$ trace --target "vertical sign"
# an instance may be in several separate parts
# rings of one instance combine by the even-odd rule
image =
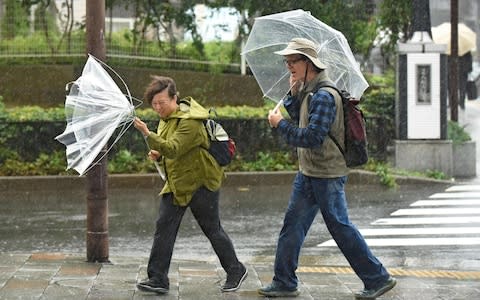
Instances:
[[[440,82],[440,53],[408,53],[407,56],[407,120],[407,139],[441,139],[441,123]]]
[[[432,101],[431,96],[432,96],[431,91],[431,65],[424,65],[418,64],[416,73],[417,75],[416,81],[417,87],[417,104],[431,104]]]

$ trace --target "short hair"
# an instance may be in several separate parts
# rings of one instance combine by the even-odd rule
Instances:
[[[169,97],[172,98],[177,94],[176,83],[171,77],[152,75],[152,80],[147,87],[144,94],[144,99],[151,105],[153,97],[157,94],[167,89]]]

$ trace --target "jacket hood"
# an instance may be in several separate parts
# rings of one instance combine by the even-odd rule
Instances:
[[[182,119],[180,118],[191,119],[199,119],[203,120],[209,118],[209,113],[207,109],[206,109],[191,97],[184,97],[186,98],[179,99],[178,102],[179,103],[177,111],[173,112],[167,119],[175,118]]]

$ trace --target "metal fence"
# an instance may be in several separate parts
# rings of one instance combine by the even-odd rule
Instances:
[[[57,7],[55,13],[50,13],[47,19],[40,19],[34,5],[29,16],[7,13],[4,6],[2,13],[2,1],[0,0],[0,59],[18,59],[64,61],[85,57],[86,45],[86,33],[80,21],[74,21],[71,28],[67,22],[73,22],[65,17],[64,7]],[[166,42],[169,38],[162,35],[164,41],[160,41],[158,35],[151,32],[152,28],[145,34],[134,33],[133,26],[135,19],[131,17],[118,19],[106,17],[105,22],[105,36],[106,54],[109,60],[118,60],[139,65],[145,65],[154,64],[159,67],[208,71],[220,71],[232,73],[241,73],[240,56],[237,62],[231,62],[231,56],[223,54],[210,61],[192,57],[201,57],[192,46],[186,47]],[[121,21],[125,22],[127,26],[116,24]],[[177,40],[182,40],[181,33]],[[112,21],[114,26],[109,26]]]

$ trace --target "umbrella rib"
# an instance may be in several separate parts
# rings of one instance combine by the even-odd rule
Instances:
[[[92,168],[94,167],[96,163],[105,157],[113,147],[118,140],[123,136],[128,129],[129,128],[130,128],[133,123],[133,118],[132,121],[128,122],[128,124],[127,126],[127,122],[124,122],[120,131],[117,136],[111,144],[107,149],[104,154],[103,154],[98,158],[93,161],[92,162],[88,168],[81,174],[83,174],[87,172]]]
[[[127,91],[129,100],[132,105],[133,105],[132,97],[129,89],[122,77],[112,68],[108,65],[99,59],[94,56],[90,54],[89,55],[91,56],[102,65],[106,67],[110,70],[120,79],[126,90]]]
[[[288,73],[286,73],[280,77],[272,86],[272,87],[265,92],[263,96],[265,97],[270,92],[280,83],[282,79],[288,75]],[[283,99],[288,92],[290,91],[291,87],[290,88],[280,99]]]

